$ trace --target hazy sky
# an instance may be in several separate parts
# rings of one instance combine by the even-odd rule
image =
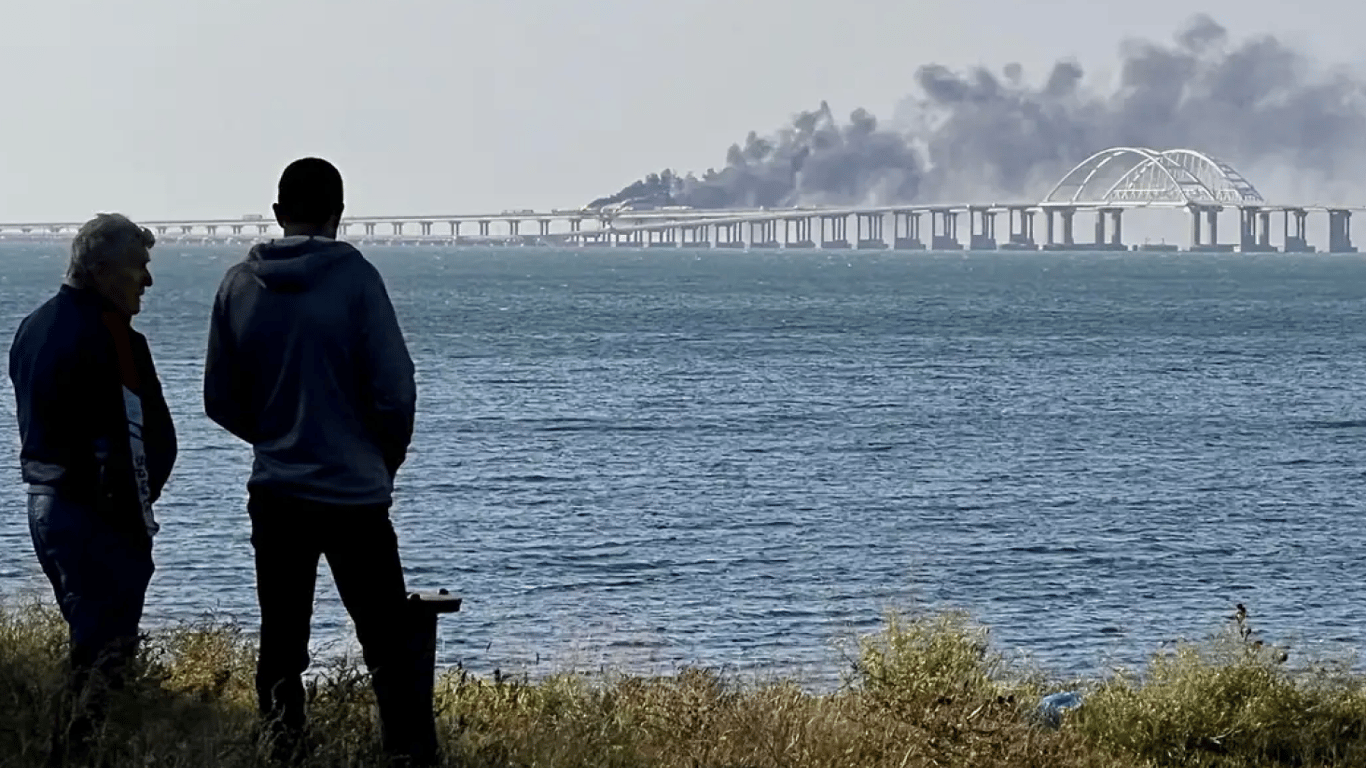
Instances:
[[[1236,38],[1270,31],[1332,64],[1365,63],[1366,6],[1356,0],[1327,0],[1291,5],[1279,0],[1212,0],[1197,7],[1181,0],[955,0],[575,0],[390,0],[382,3],[357,0],[6,0],[0,64],[5,106],[0,126],[0,221],[81,220],[100,210],[118,210],[141,219],[267,214],[279,171],[294,157],[313,153],[334,160],[346,179],[349,214],[477,213],[512,208],[576,207],[661,167],[700,171],[723,164],[727,147],[750,131],[770,132],[825,98],[839,115],[861,106],[886,119],[912,89],[913,73],[922,64],[1003,66],[1017,60],[1037,79],[1056,58],[1076,57],[1092,75],[1115,63],[1119,41],[1131,36],[1167,41],[1195,11],[1207,12]]]

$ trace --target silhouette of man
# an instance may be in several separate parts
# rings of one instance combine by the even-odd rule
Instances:
[[[261,715],[277,754],[300,755],[305,718],[302,674],[310,663],[307,647],[318,562],[325,555],[343,602],[354,623],[378,703],[385,751],[392,756],[424,764],[438,759],[431,700],[417,697],[409,616],[396,536],[389,517],[395,474],[404,460],[413,430],[416,398],[413,365],[381,276],[356,248],[336,238],[343,207],[343,180],[334,165],[316,157],[291,162],[280,178],[274,211],[285,237],[254,246],[245,259],[228,270],[217,293],[211,317],[204,385],[205,410],[209,418],[254,447],[254,462],[248,486],[261,622],[256,685]]]
[[[22,477],[28,485],[28,511],[31,535],[38,559],[53,589],[70,633],[68,699],[59,709],[71,720],[55,734],[53,761],[79,760],[107,708],[107,691],[121,687],[137,644],[146,591],[153,573],[152,540],[159,527],[152,512],[177,458],[176,434],[145,337],[131,328],[131,319],[141,311],[141,294],[154,283],[148,269],[154,234],[119,214],[100,214],[83,225],[73,239],[66,279],[55,295],[22,320],[10,348],[9,373],[16,395]]]

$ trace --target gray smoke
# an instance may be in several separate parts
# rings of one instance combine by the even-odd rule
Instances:
[[[1008,63],[999,74],[981,67],[960,73],[936,64],[921,66],[915,74],[916,93],[901,105],[895,127],[885,125],[860,108],[841,122],[827,105],[796,115],[791,125],[766,138],[754,133],[728,151],[725,166],[699,175],[668,171],[650,175],[591,206],[628,201],[697,208],[956,201],[969,199],[1035,200],[1077,162],[1111,145],[1198,149],[1226,160],[1257,181],[1250,169],[1287,169],[1328,182],[1354,182],[1366,168],[1366,83],[1350,73],[1316,70],[1306,56],[1268,34],[1237,42],[1212,18],[1199,14],[1179,30],[1170,44],[1132,40],[1121,44],[1117,84],[1089,83],[1082,66],[1071,60],[1057,62],[1040,84],[1030,84],[1022,66]]]

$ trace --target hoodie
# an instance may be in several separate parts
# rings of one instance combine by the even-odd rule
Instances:
[[[379,271],[350,244],[325,238],[289,237],[255,245],[244,260],[228,269],[217,293],[211,316],[204,382],[205,412],[214,422],[253,446],[254,460],[248,488],[321,503],[345,505],[387,505],[392,502],[393,478],[403,461],[413,433],[416,397],[413,364]]]

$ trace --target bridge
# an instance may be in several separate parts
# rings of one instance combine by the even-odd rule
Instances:
[[[1190,217],[1190,251],[1312,252],[1318,249],[1308,241],[1307,220],[1310,213],[1326,213],[1328,229],[1327,253],[1352,253],[1351,216],[1366,206],[1332,206],[1267,202],[1249,180],[1226,162],[1196,150],[1116,147],[1097,152],[1074,167],[1039,201],[726,209],[658,208],[646,210],[607,207],[599,209],[506,210],[499,213],[345,217],[341,229],[347,238],[358,242],[646,247],[907,250],[1178,250],[1178,245],[1127,245],[1123,239],[1123,213],[1142,209],[1185,209]],[[142,221],[163,239],[205,242],[248,242],[281,234],[274,221],[258,216],[231,218]],[[0,240],[65,238],[77,231],[81,222],[0,223]],[[1220,214],[1236,210],[1239,228],[1236,242],[1219,242]],[[1081,212],[1094,216],[1094,237],[1078,241],[1074,219]],[[1273,244],[1272,214],[1280,214],[1281,231]],[[1007,228],[998,238],[995,220],[1004,214]],[[1035,220],[1044,218],[1043,238],[1036,237]],[[968,231],[960,233],[959,222],[966,215]]]

